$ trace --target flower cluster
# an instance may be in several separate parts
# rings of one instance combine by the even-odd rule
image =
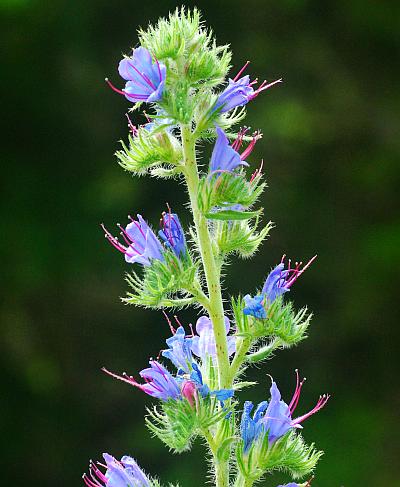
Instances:
[[[208,384],[203,379],[203,374],[194,356],[198,357],[205,368],[209,359],[216,362],[216,346],[215,339],[212,329],[212,321],[206,316],[201,316],[196,323],[197,335],[187,336],[181,324],[176,330],[172,328],[173,335],[165,341],[169,348],[162,351],[162,356],[170,360],[176,369],[176,375],[171,374],[162,364],[155,360],[149,360],[150,367],[139,372],[140,377],[146,382],[141,384],[133,377],[125,373],[121,375],[115,374],[105,368],[101,369],[111,376],[138,388],[147,394],[163,401],[187,399],[193,405],[198,393],[202,397],[214,396],[222,402],[233,396],[233,389],[227,389],[211,390]],[[229,355],[232,355],[235,351],[236,336],[228,336]],[[228,318],[225,318],[226,333],[229,334],[230,326]]]
[[[297,380],[296,387],[292,398],[288,406],[282,399],[280,392],[275,382],[273,380],[270,390],[270,401],[264,401],[258,404],[252,416],[250,415],[255,405],[250,401],[245,401],[240,428],[244,446],[244,451],[247,452],[253,443],[261,436],[268,433],[268,441],[271,445],[277,440],[282,437],[292,428],[302,428],[301,423],[324,407],[328,401],[330,396],[326,395],[321,395],[313,409],[307,413],[293,419],[292,416],[296,409],[298,404],[304,380],[300,381],[297,369],[296,374]]]
[[[106,238],[114,247],[125,255],[126,262],[131,263],[137,263],[150,267],[152,260],[157,260],[164,261],[164,247],[146,221],[138,213],[136,221],[129,215],[131,222],[124,228],[119,224],[117,224],[124,243],[114,236],[102,225]],[[185,235],[177,215],[170,212],[164,213],[161,220],[162,228],[159,232],[159,236],[164,243],[166,248],[172,250],[177,257],[182,257],[187,253]]]

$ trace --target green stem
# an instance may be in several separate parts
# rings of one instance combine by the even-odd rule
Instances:
[[[219,487],[229,487],[229,466],[228,462],[219,462],[215,459],[214,458],[215,470],[215,474],[216,486]]]
[[[230,368],[230,380],[233,381],[236,376],[238,371],[245,360],[246,359],[246,355],[250,348],[252,343],[252,337],[246,337],[244,338],[239,338],[237,342],[237,350],[236,352]]]
[[[246,360],[249,362],[254,363],[269,358],[271,355],[275,350],[283,345],[283,341],[278,338],[274,338],[272,342],[266,345],[255,352],[248,355],[247,354]]]
[[[220,388],[231,388],[229,369],[229,362],[227,346],[227,340],[224,319],[224,313],[219,271],[214,256],[211,239],[206,218],[201,212],[198,205],[198,195],[199,177],[196,159],[195,146],[195,140],[189,126],[183,125],[181,129],[184,158],[184,170],[197,236],[199,249],[201,256],[207,284],[209,304],[209,312],[213,327],[216,344],[219,384]]]
[[[197,237],[198,245],[201,257],[208,290],[208,312],[212,322],[216,346],[219,389],[228,389],[232,386],[228,353],[227,341],[224,318],[224,312],[220,280],[220,271],[215,259],[211,238],[208,227],[207,220],[200,210],[198,203],[198,197],[199,177],[195,149],[195,139],[189,126],[183,125],[181,130],[184,158],[184,170]],[[217,487],[229,487],[229,463],[225,461],[218,461],[215,456],[215,441],[209,441],[210,448],[214,450],[215,479]]]
[[[254,482],[252,480],[245,477],[240,473],[239,474],[235,482],[234,487],[250,487],[252,486]]]

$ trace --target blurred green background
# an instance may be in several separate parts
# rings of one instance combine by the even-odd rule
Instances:
[[[134,373],[145,366],[149,356],[156,356],[169,332],[161,313],[125,307],[117,299],[127,290],[122,276],[128,268],[119,254],[106,243],[98,224],[103,221],[109,226],[138,211],[155,223],[168,201],[187,223],[184,188],[176,183],[133,178],[118,167],[112,154],[127,131],[125,115],[129,103],[108,89],[103,80],[107,75],[121,86],[116,69],[120,56],[136,43],[136,28],[148,24],[181,3],[170,1],[136,2],[125,0],[2,0],[0,4],[2,48],[2,120],[1,237],[3,289],[1,302],[2,386],[1,400],[2,485],[77,486],[90,458],[98,458],[102,452],[133,454],[147,471],[160,476],[163,481],[180,480],[182,486],[202,485],[205,475],[202,445],[196,444],[193,454],[172,455],[145,429],[143,417],[149,397],[102,374],[99,367]],[[265,93],[249,106],[247,124],[263,130],[264,136],[250,159],[255,168],[263,156],[269,187],[262,200],[266,216],[278,224],[261,252],[251,261],[236,261],[229,268],[226,294],[254,290],[283,253],[304,260],[318,252],[319,258],[290,293],[298,307],[307,304],[316,313],[308,340],[293,351],[280,352],[274,360],[250,373],[260,382],[254,391],[243,392],[242,399],[260,400],[266,397],[269,371],[278,380],[285,398],[291,394],[296,366],[308,378],[299,412],[311,407],[321,391],[334,394],[328,407],[305,424],[304,437],[326,451],[317,471],[316,487],[398,486],[399,430],[398,344],[399,330],[397,317],[400,234],[400,219],[396,206],[399,184],[399,110],[398,69],[400,8],[398,2],[354,0],[324,1],[230,1],[200,0],[196,3],[221,43],[232,43],[235,71],[251,59],[250,75],[272,80],[282,76],[285,83]],[[193,311],[180,314],[184,323],[197,319]],[[282,476],[267,484],[277,485]]]

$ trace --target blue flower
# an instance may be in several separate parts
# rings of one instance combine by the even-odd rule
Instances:
[[[131,222],[124,228],[118,224],[122,236],[126,245],[123,244],[115,237],[102,225],[101,226],[105,232],[105,236],[114,247],[125,255],[126,262],[131,263],[138,263],[147,266],[151,265],[151,261],[153,258],[164,262],[163,252],[163,248],[159,240],[141,215],[137,215],[138,220],[133,220],[130,216]]]
[[[217,353],[216,350],[216,345],[212,323],[209,317],[203,316],[196,321],[196,331],[198,335],[195,335],[192,340],[192,352],[197,356],[204,360],[209,356],[215,361]],[[228,350],[228,356],[232,355],[235,351],[236,347],[236,336],[227,336]],[[230,324],[229,319],[225,316],[225,326],[226,334],[228,334],[230,329]]]
[[[165,85],[166,73],[166,66],[156,60],[154,62],[149,51],[142,47],[134,49],[131,57],[126,57],[120,61],[118,70],[121,77],[127,81],[124,89],[120,90],[114,87],[107,78],[106,81],[114,91],[125,96],[130,102],[154,102],[159,101],[162,97]]]
[[[214,111],[219,109],[221,113],[224,113],[233,109],[233,108],[246,105],[249,101],[255,98],[258,94],[276,84],[281,82],[283,80],[280,79],[268,84],[265,80],[255,91],[252,86],[256,83],[256,80],[250,83],[250,77],[246,75],[240,78],[240,76],[246,68],[249,63],[249,60],[237,74],[234,79],[229,79],[228,85],[225,89],[219,96],[213,108]]]
[[[244,159],[250,155],[257,141],[263,136],[258,130],[252,134],[252,138],[246,149],[240,154],[238,152],[241,147],[242,146],[245,134],[248,132],[248,128],[241,129],[231,146],[229,141],[223,130],[219,127],[216,128],[217,137],[210,160],[210,173],[213,174],[217,172],[232,172],[240,166],[247,166],[249,165]]]
[[[263,303],[264,301],[264,295],[257,295],[253,297],[249,294],[244,296],[245,306],[242,312],[246,315],[250,315],[260,319],[264,319],[268,317]]]
[[[257,407],[252,417],[251,413],[254,407],[253,403],[250,401],[245,401],[240,426],[240,432],[244,442],[244,451],[247,452],[256,437],[257,438],[259,436],[263,427],[260,421],[261,417],[268,405],[268,401],[262,401]]]
[[[104,465],[99,462],[95,463],[91,461],[89,467],[90,475],[84,474],[83,479],[87,487],[150,487],[150,482],[146,475],[140,468],[134,459],[128,456],[123,456],[120,461],[117,460],[112,456],[106,453],[102,454],[107,465]],[[104,473],[101,467],[106,469]]]
[[[299,484],[292,482],[291,483],[283,485],[277,486],[280,487],[300,487]]]
[[[192,342],[192,338],[186,337],[184,328],[181,326],[179,326],[176,331],[174,335],[166,340],[166,342],[169,347],[168,349],[163,351],[162,355],[170,360],[175,366],[178,370],[181,370],[186,373],[190,373],[191,366],[193,359],[191,350]]]
[[[293,420],[292,416],[297,406],[304,381],[299,380],[298,370],[296,373],[296,388],[289,406],[282,400],[280,392],[275,382],[273,380],[270,390],[271,397],[269,402],[265,401],[261,402],[257,407],[253,416],[250,414],[253,408],[253,403],[249,401],[245,403],[242,415],[240,430],[244,445],[244,451],[247,452],[255,440],[267,433],[268,435],[268,441],[270,445],[283,436],[292,428],[302,428],[301,423],[306,419],[317,412],[325,406],[330,396],[326,395],[321,396],[313,409],[307,413]]]
[[[291,267],[291,260],[288,261],[288,268],[285,270],[284,255],[280,264],[279,264],[271,271],[266,280],[263,287],[262,292],[271,304],[278,296],[279,296],[289,291],[291,287],[300,276],[311,264],[315,260],[317,256],[314,256],[302,269],[302,262],[296,262],[294,267]]]
[[[132,376],[129,376],[125,373],[118,375],[111,372],[104,368],[102,370],[113,377],[140,389],[147,394],[158,399],[165,401],[172,399],[176,400],[181,398],[181,391],[177,381],[158,361],[150,360],[150,367],[139,372],[139,374],[146,382],[143,384],[138,383]]]
[[[224,90],[219,96],[212,110],[218,110],[219,108],[221,113],[224,113],[236,107],[243,106],[247,104],[252,98],[254,94],[254,90],[250,84],[250,80],[249,76],[244,76],[236,81],[229,78],[228,86]]]
[[[173,251],[177,257],[181,257],[187,252],[186,243],[184,232],[177,215],[169,211],[162,214],[162,229],[158,233],[161,239],[164,241],[165,245]]]

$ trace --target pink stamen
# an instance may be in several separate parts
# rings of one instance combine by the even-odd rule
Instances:
[[[117,93],[125,96],[126,94],[125,92],[117,88],[112,84],[108,78],[105,78],[105,82],[108,84],[111,89]]]
[[[129,127],[131,132],[134,137],[136,137],[138,132],[138,128],[134,125],[133,124],[128,114],[129,113],[124,114],[126,115],[128,122],[128,127]]]
[[[258,140],[262,138],[262,134],[258,131],[253,134],[253,137],[246,149],[244,150],[240,156],[241,160],[244,160],[250,155],[254,148]]]
[[[87,475],[88,474],[84,474],[82,477],[83,480],[85,484],[89,487],[103,487],[98,481],[94,481],[90,479]]]
[[[246,61],[246,63],[244,65],[239,71],[236,75],[234,79],[232,80],[235,82],[236,82],[247,67],[250,63],[250,61]]]
[[[176,334],[176,330],[172,325],[172,323],[168,316],[164,310],[162,310],[162,314],[163,312],[165,319],[166,317],[167,322],[172,333],[174,335]]]
[[[279,79],[275,81],[268,84],[267,83],[265,80],[262,82],[258,89],[254,91],[253,95],[250,96],[250,100],[255,98],[259,94],[263,91],[269,88],[278,83],[280,83],[284,80],[281,79]]]
[[[293,427],[299,424],[320,410],[326,405],[331,395],[327,394],[323,394],[325,395],[320,396],[317,402],[317,403],[313,409],[307,413],[295,419],[292,423]]]
[[[262,175],[263,161],[263,159],[262,158],[260,166],[252,175],[250,179],[250,183],[251,183],[258,177]]]
[[[310,259],[305,266],[301,270],[302,262],[296,262],[294,268],[291,268],[291,259],[289,259],[288,264],[288,269],[281,272],[281,276],[279,281],[280,285],[284,285],[289,288],[294,284],[294,283],[304,272],[314,261],[318,257],[316,255]],[[284,254],[281,260],[281,263],[284,263],[285,256]]]
[[[243,138],[248,131],[250,129],[247,127],[243,127],[243,130],[241,127],[240,129],[235,140],[234,141],[231,146],[234,150],[238,152],[241,147],[243,143]]]
[[[183,326],[176,315],[174,315],[174,318],[178,325],[178,326],[183,328]]]
[[[306,379],[304,378],[300,383],[298,369],[296,369],[296,387],[291,401],[289,405],[290,414],[292,415],[296,408],[298,404],[300,398],[301,392],[302,387]]]
[[[120,380],[129,384],[137,387],[142,388],[143,386],[136,381],[132,376],[128,376],[125,372],[121,375],[116,374],[110,371],[104,367],[102,367],[101,370],[112,377],[116,379]]]

